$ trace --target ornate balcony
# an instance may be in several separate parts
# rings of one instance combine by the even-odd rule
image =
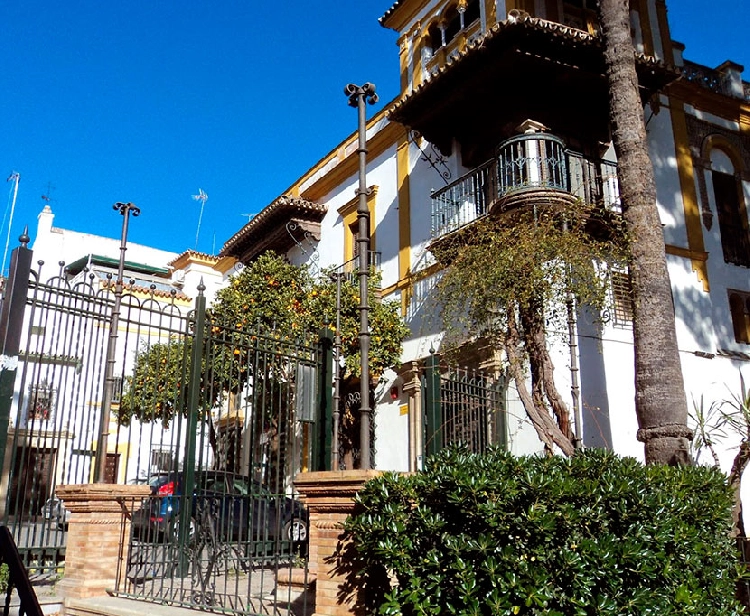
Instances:
[[[432,195],[431,236],[434,240],[459,229],[493,212],[501,212],[536,203],[571,203],[580,202],[618,212],[620,205],[616,163],[590,159],[566,149],[562,141],[553,135],[541,133],[519,135],[499,145],[493,158]]]

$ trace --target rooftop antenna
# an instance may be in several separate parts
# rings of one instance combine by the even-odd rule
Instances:
[[[46,194],[41,195],[41,199],[45,202],[48,206],[53,199],[51,198],[52,191],[56,187],[52,185],[51,182],[48,182]]]
[[[255,214],[249,213],[244,213],[239,215],[244,216],[248,218],[246,225],[248,223],[254,218]]]
[[[9,194],[10,208],[10,215],[3,259],[2,265],[2,269],[0,270],[0,274],[4,275],[7,256],[14,213],[17,197],[20,174],[13,170],[6,181],[12,181],[14,184]]]
[[[198,242],[201,223],[205,204],[208,199],[208,195],[203,191],[200,187],[197,195],[192,195],[193,199],[201,202],[201,208],[197,227],[195,243],[195,249],[197,250],[198,246]]]

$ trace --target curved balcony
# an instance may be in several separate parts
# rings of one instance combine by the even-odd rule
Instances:
[[[606,161],[588,159],[579,154],[566,149],[561,139],[541,132],[517,136],[499,145],[493,158],[432,195],[431,238],[435,239],[457,230],[494,211],[504,211],[542,201],[546,202],[573,203],[578,201],[612,210],[619,210],[619,190],[617,181],[616,164]]]

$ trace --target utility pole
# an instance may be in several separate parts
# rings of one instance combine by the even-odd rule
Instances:
[[[114,374],[116,350],[123,288],[123,277],[129,218],[131,214],[136,218],[140,213],[140,209],[132,203],[117,202],[113,205],[113,209],[119,211],[123,218],[120,251],[117,278],[114,285],[114,303],[111,315],[109,336],[107,345],[103,397],[100,421],[100,433],[96,451],[94,479],[96,483],[106,483],[106,467],[110,418],[112,401],[114,397]]]
[[[358,132],[359,182],[356,193],[359,199],[357,208],[358,228],[357,244],[359,261],[360,311],[360,331],[359,335],[361,363],[360,449],[361,453],[360,468],[367,470],[372,468],[370,446],[370,432],[371,416],[369,382],[369,348],[370,344],[369,325],[369,308],[368,287],[369,271],[370,219],[367,198],[369,194],[366,183],[366,103],[375,104],[378,100],[374,84],[366,83],[362,86],[348,84],[344,90],[350,106],[358,108]]]

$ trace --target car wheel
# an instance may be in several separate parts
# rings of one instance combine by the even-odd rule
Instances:
[[[197,527],[195,519],[191,516],[189,519],[188,533],[187,538],[188,543],[193,543],[196,537],[196,531]],[[175,542],[179,538],[180,526],[180,519],[179,515],[175,517],[172,527],[172,531]]]
[[[308,537],[308,529],[307,524],[302,518],[293,518],[285,524],[283,532],[284,539],[289,540],[296,544],[306,542]]]

